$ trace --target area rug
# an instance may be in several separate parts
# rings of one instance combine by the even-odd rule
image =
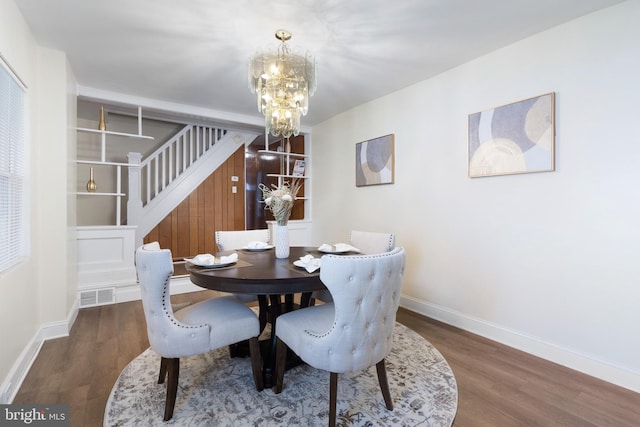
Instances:
[[[270,388],[257,393],[253,380],[249,358],[230,358],[228,349],[222,348],[202,355],[181,359],[179,385],[173,418],[167,422],[162,422],[166,392],[165,384],[156,384],[161,358],[150,348],[135,359],[122,371],[111,392],[105,409],[104,426],[112,427],[119,426],[322,426],[328,425],[329,374],[302,364],[285,372],[283,391],[276,395]],[[380,390],[375,367],[352,374],[341,374],[338,381],[337,424],[341,426],[451,426],[457,410],[457,386],[454,375],[445,359],[427,340],[403,325],[396,322],[393,349],[386,361],[388,379],[394,406],[393,412],[387,410]]]

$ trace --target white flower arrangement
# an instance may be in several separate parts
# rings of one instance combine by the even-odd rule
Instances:
[[[257,187],[262,191],[265,208],[270,210],[278,224],[279,225],[286,225],[288,221],[297,194],[301,185],[299,179],[295,178],[290,182],[292,183],[285,182],[279,187],[272,184],[272,189],[261,183]]]

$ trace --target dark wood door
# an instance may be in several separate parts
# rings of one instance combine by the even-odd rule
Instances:
[[[277,185],[277,177],[268,177],[267,174],[281,174],[286,173],[283,169],[284,156],[274,156],[258,152],[265,149],[264,136],[260,136],[247,147],[246,160],[246,213],[247,229],[260,229],[267,228],[266,222],[274,219],[270,211],[266,210],[262,202],[262,194],[258,187],[259,182],[268,186]],[[304,136],[290,137],[291,153],[304,154]],[[304,200],[297,200],[294,204],[291,214],[290,219],[304,219]],[[282,141],[270,142],[270,150],[276,150],[281,145]],[[297,196],[304,197],[304,181]]]

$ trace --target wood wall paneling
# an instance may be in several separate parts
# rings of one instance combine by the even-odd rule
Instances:
[[[145,243],[158,241],[161,247],[170,249],[174,258],[191,257],[200,253],[215,253],[218,249],[215,244],[214,234],[216,230],[245,230],[245,204],[244,195],[245,177],[244,164],[245,153],[243,145],[222,165],[207,178],[190,194],[143,239]],[[238,176],[238,182],[232,182],[231,176]],[[236,193],[231,192],[234,185],[238,188]]]

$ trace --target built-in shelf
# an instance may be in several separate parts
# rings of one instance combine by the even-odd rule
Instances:
[[[310,191],[308,187],[310,181],[306,181],[311,177],[306,176],[307,170],[304,170],[305,175],[293,175],[293,171],[296,163],[301,162],[305,163],[312,157],[308,154],[299,153],[287,151],[282,144],[277,151],[268,149],[268,144],[266,144],[266,148],[257,150],[260,155],[267,155],[278,156],[281,163],[280,168],[280,173],[266,173],[267,177],[277,178],[277,185],[282,186],[286,180],[305,179],[304,183],[307,188],[305,192]],[[306,197],[296,197],[296,200],[307,201],[305,200],[310,200],[310,197]]]
[[[87,128],[81,128],[80,127],[76,128],[77,131],[109,135],[127,137],[134,138],[154,140],[154,137],[145,135],[138,134],[134,134],[102,130]]]
[[[105,162],[97,160],[76,160],[75,163],[80,164],[92,164],[96,165],[113,166],[121,166],[128,167],[130,163],[109,162]]]
[[[301,154],[288,152],[280,151],[266,150],[262,149],[264,150],[258,150],[259,153],[262,153],[276,155],[287,156],[299,158],[309,158],[310,156],[305,154]]]
[[[80,132],[95,134],[100,136],[100,159],[92,160],[75,160],[75,164],[95,165],[111,167],[115,167],[116,187],[114,192],[97,192],[79,191],[72,194],[79,196],[115,197],[116,213],[115,226],[121,226],[120,220],[122,207],[122,198],[126,197],[126,193],[121,192],[122,180],[122,168],[129,168],[129,163],[106,161],[106,146],[108,137],[122,137],[146,140],[154,140],[154,137],[142,134],[142,109],[139,105],[137,114],[138,124],[138,133],[135,134],[123,132],[117,132],[109,130],[103,130],[92,128],[77,127],[76,130]]]
[[[285,175],[283,174],[267,174],[268,177],[272,177],[291,178],[298,178],[307,179],[310,177],[304,176]]]
[[[88,192],[84,191],[86,192],[77,192],[73,194],[79,195],[98,196],[112,196],[123,197],[127,195],[124,193],[108,193],[92,192]]]

